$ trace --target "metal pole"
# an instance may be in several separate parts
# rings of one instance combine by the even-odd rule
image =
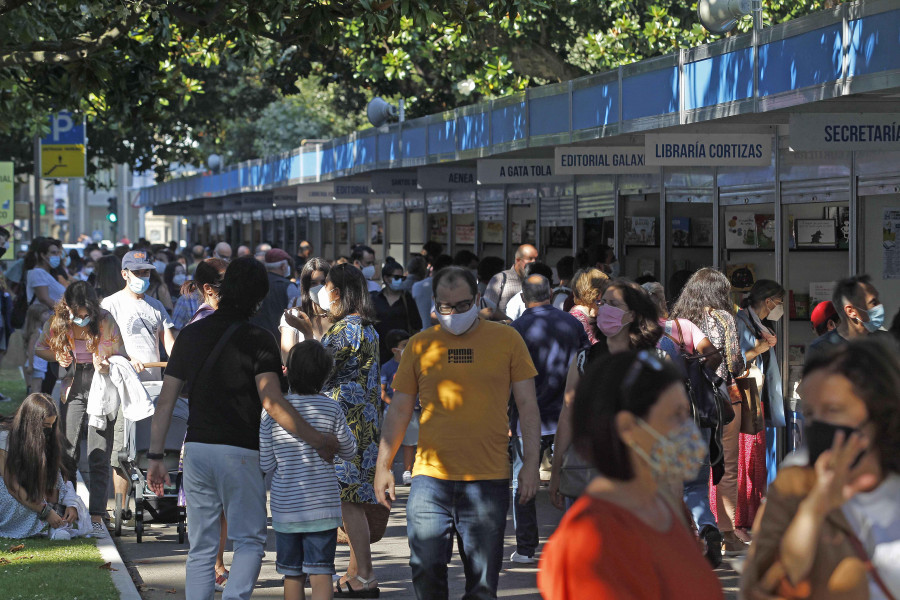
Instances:
[[[42,195],[41,146],[40,138],[35,135],[34,140],[34,201],[31,207],[29,228],[31,241],[38,236],[37,230],[39,229],[40,225],[39,207],[41,203]]]

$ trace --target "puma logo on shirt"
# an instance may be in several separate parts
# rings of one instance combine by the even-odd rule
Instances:
[[[474,349],[448,349],[448,364],[470,364],[474,362]]]

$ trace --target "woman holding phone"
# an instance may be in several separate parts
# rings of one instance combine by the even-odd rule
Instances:
[[[900,597],[900,454],[900,360],[894,350],[876,340],[855,341],[813,358],[805,367],[800,390],[807,414],[806,436],[808,451],[808,466],[783,468],[772,486],[755,529],[754,540],[743,571],[743,589],[745,598],[857,598],[890,599]]]

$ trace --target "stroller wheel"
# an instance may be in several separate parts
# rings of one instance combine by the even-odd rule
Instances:
[[[114,522],[114,535],[117,537],[121,536],[123,520],[123,499],[122,494],[116,494],[115,497]]]

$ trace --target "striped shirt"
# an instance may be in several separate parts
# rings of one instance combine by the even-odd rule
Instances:
[[[312,447],[285,430],[264,410],[262,414],[260,429],[260,466],[267,473],[274,472],[271,485],[270,506],[273,523],[298,523],[341,518],[341,501],[335,466],[322,460]],[[305,395],[289,394],[284,397],[313,428],[321,432],[334,434],[339,442],[338,455],[345,460],[352,460],[356,453],[357,444],[339,404],[332,399],[319,395]]]

